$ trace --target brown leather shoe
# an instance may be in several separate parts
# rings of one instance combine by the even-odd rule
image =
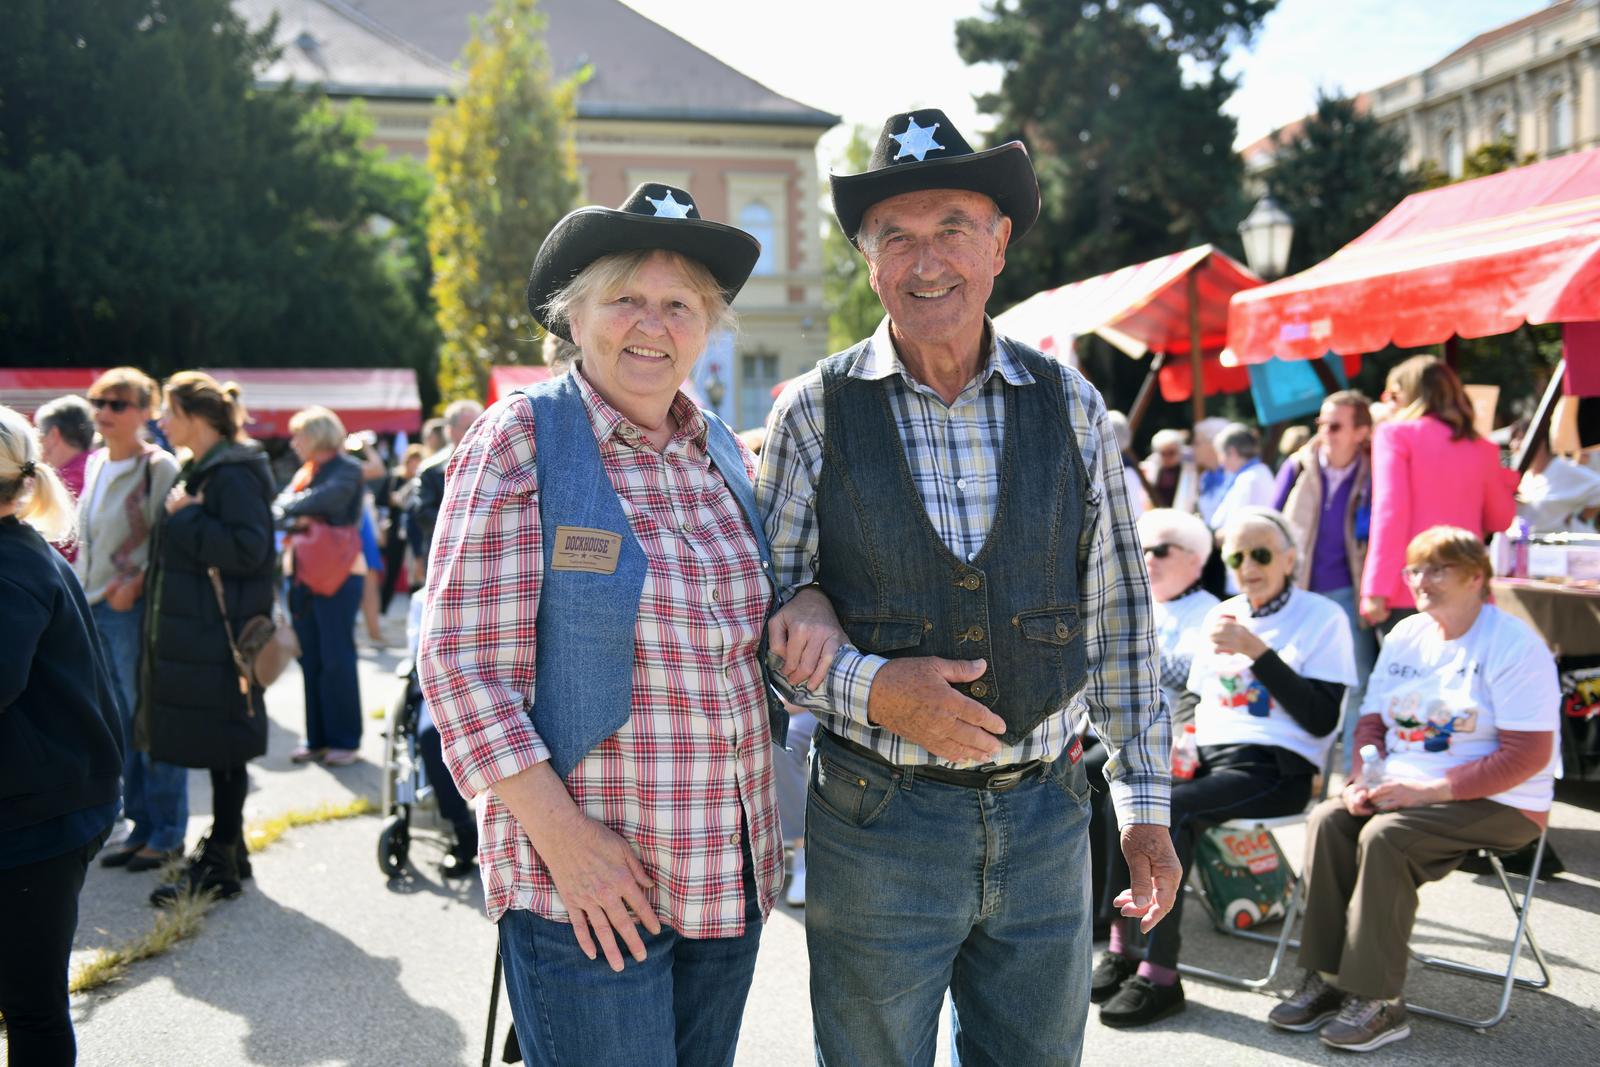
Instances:
[[[1327,982],[1314,970],[1307,970],[1297,991],[1272,1009],[1267,1021],[1277,1029],[1293,1032],[1310,1032],[1318,1030],[1338,1016],[1346,995]]]
[[[1319,1036],[1326,1045],[1346,1051],[1367,1052],[1409,1037],[1411,1033],[1407,1011],[1403,1004],[1392,1003],[1386,1000],[1360,997],[1351,995],[1345,1002],[1337,1018],[1323,1027]]]

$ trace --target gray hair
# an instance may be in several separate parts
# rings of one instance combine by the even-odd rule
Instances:
[[[875,231],[870,233],[864,227],[858,227],[855,241],[862,254],[869,259],[873,258],[877,253],[881,234]],[[993,211],[988,227],[991,236],[997,235],[1003,219],[1007,217],[997,203],[993,203]]]
[[[1187,437],[1183,430],[1169,428],[1157,431],[1152,437],[1151,442],[1152,451],[1158,451],[1166,447],[1175,447],[1182,448],[1187,442]]]
[[[459,443],[474,421],[482,414],[484,409],[481,403],[468,399],[459,399],[448,405],[443,412],[446,425],[446,434],[452,443]]]
[[[1298,546],[1293,532],[1286,518],[1278,511],[1269,508],[1252,506],[1240,509],[1230,517],[1222,532],[1223,543],[1233,541],[1246,528],[1270,528],[1277,533],[1282,549],[1297,550]]]
[[[1127,416],[1119,411],[1112,410],[1107,412],[1107,418],[1111,425],[1119,451],[1124,452],[1128,451],[1132,443],[1132,431]]]
[[[42,437],[54,428],[67,444],[79,451],[86,451],[92,446],[95,432],[92,408],[86,400],[76,395],[66,395],[47,402],[35,412],[34,422]]]
[[[1231,450],[1244,459],[1252,459],[1259,456],[1261,449],[1259,436],[1256,431],[1241,423],[1232,423],[1216,434],[1213,443],[1219,456]]]
[[[1155,508],[1142,513],[1137,520],[1136,526],[1141,545],[1147,547],[1163,543],[1172,544],[1193,554],[1203,563],[1209,558],[1213,544],[1212,532],[1197,515],[1170,508]]]

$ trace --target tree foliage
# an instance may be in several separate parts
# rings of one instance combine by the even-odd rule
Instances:
[[[439,382],[444,397],[481,396],[492,364],[540,362],[540,329],[526,309],[524,284],[533,254],[553,226],[572,206],[578,192],[572,131],[577,89],[585,72],[556,83],[543,39],[544,18],[533,0],[496,0],[489,14],[476,24],[462,57],[467,82],[448,113],[436,120],[429,134],[428,168],[435,181],[429,204],[428,236],[435,276],[433,291],[441,335]]]
[[[10,0],[0,41],[0,204],[0,361],[9,365],[86,366],[133,362],[156,374],[196,366],[429,366],[433,327],[420,302],[426,268],[404,236],[415,233],[423,197],[419,172],[362,146],[371,128],[358,111],[337,115],[324,99],[297,89],[260,90],[254,76],[272,58],[275,25],[251,31],[225,0]],[[391,234],[371,224],[376,215],[398,222]]]
[[[1383,127],[1374,116],[1361,110],[1352,98],[1333,93],[1319,92],[1314,113],[1292,135],[1278,139],[1277,153],[1265,177],[1266,190],[1292,219],[1295,227],[1288,270],[1296,273],[1324,260],[1371,227],[1406,196],[1423,185],[1419,177],[1404,171],[1405,141],[1400,133]]]
[[[824,236],[824,299],[829,308],[828,343],[830,351],[840,351],[869,336],[876,328],[884,313],[882,304],[870,284],[866,261],[835,223],[829,223]],[[858,126],[852,130],[851,137],[835,167],[837,173],[856,174],[866,170],[870,162],[872,144],[870,131]]]
[[[1013,249],[995,290],[999,307],[1043,289],[1162,255],[1205,240],[1236,244],[1235,226],[1243,213],[1240,161],[1232,149],[1236,123],[1221,110],[1236,84],[1220,72],[1230,46],[1249,41],[1277,0],[996,0],[984,16],[957,23],[957,46],[966,63],[996,62],[1004,69],[1000,91],[979,98],[980,107],[996,119],[991,144],[1019,138],[1027,144],[1040,180],[1043,203],[1037,228]]]

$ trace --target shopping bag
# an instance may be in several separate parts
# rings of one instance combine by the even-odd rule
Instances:
[[[1294,877],[1286,856],[1269,829],[1236,830],[1223,827],[1209,827],[1200,833],[1196,842],[1194,866],[1199,875],[1206,903],[1217,922],[1238,929],[1246,929],[1283,918],[1294,883]]]

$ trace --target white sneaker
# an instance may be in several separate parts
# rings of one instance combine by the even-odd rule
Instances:
[[[806,894],[806,870],[804,845],[794,849],[792,857],[792,873],[784,901],[790,906],[798,908],[805,906]]]

